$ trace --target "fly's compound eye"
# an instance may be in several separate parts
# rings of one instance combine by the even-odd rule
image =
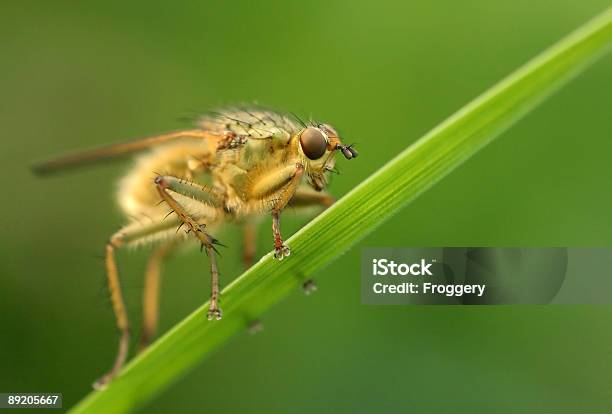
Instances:
[[[327,146],[327,141],[325,137],[322,132],[318,129],[313,127],[308,127],[301,133],[300,138],[300,142],[302,150],[309,159],[314,160],[321,158],[325,153]]]

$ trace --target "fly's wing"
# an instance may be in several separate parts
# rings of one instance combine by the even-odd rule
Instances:
[[[35,164],[32,168],[35,173],[41,175],[46,175],[69,169],[92,164],[130,154],[158,145],[181,139],[219,139],[218,134],[200,129],[188,130],[177,131],[161,135],[148,137],[101,147],[74,153],[43,161]]]
[[[48,175],[61,171],[89,165],[140,151],[160,144],[183,139],[203,139],[216,141],[223,148],[222,140],[234,139],[229,132],[248,140],[258,140],[277,139],[285,141],[300,128],[295,122],[285,115],[271,111],[241,108],[215,112],[200,118],[197,129],[177,131],[165,134],[110,145],[58,157],[35,164],[32,170],[38,175]]]

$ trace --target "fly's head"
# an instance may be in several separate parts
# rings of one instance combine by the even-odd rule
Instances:
[[[327,124],[308,125],[296,135],[295,140],[299,156],[305,166],[305,170],[308,182],[315,190],[320,191],[326,187],[328,180],[327,172],[333,172],[335,163],[334,155],[337,151],[341,152],[346,159],[356,158],[358,155],[357,151],[351,145],[347,146],[342,143],[335,129]]]

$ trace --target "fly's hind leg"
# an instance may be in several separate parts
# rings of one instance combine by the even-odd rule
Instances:
[[[176,247],[179,241],[169,241],[159,246],[152,252],[147,264],[145,276],[145,280],[143,298],[143,311],[142,330],[138,348],[140,352],[150,344],[156,334],[157,328],[159,309],[159,294],[161,282],[161,273],[163,262]]]
[[[130,331],[127,313],[121,289],[120,281],[115,259],[114,253],[116,249],[121,247],[128,243],[137,241],[169,228],[178,224],[178,220],[167,220],[169,221],[158,223],[153,223],[145,225],[134,223],[125,227],[110,237],[106,245],[105,263],[107,276],[107,283],[116,320],[116,325],[120,335],[117,354],[112,369],[93,384],[94,388],[101,389],[118,374],[125,362],[128,352],[130,335]]]
[[[220,244],[205,231],[205,225],[197,222],[194,217],[188,213],[185,207],[174,197],[169,193],[172,192],[187,196],[206,205],[217,209],[222,215],[222,198],[213,189],[185,180],[170,176],[157,176],[154,181],[157,189],[161,197],[177,215],[184,224],[188,226],[188,231],[192,234],[200,241],[202,248],[205,248],[210,261],[211,279],[211,295],[208,316],[208,320],[217,319],[221,319],[222,313],[218,305],[219,299],[219,275],[216,260],[217,251],[214,244]]]

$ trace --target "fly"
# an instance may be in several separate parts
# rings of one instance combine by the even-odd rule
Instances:
[[[129,325],[114,254],[116,249],[135,244],[151,244],[155,246],[147,265],[143,301],[143,324],[140,348],[146,347],[154,337],[157,328],[159,282],[162,262],[179,244],[195,239],[210,258],[211,292],[208,320],[221,319],[222,313],[219,304],[219,274],[217,264],[217,247],[221,243],[211,235],[220,227],[231,221],[243,226],[244,240],[243,258],[247,266],[252,263],[255,252],[255,238],[257,222],[264,214],[271,214],[275,258],[281,260],[291,254],[290,248],[283,240],[280,223],[282,211],[289,205],[297,209],[314,206],[328,207],[334,200],[325,190],[330,172],[334,171],[334,154],[339,151],[349,160],[359,155],[352,146],[343,144],[333,126],[314,122],[304,123],[297,116],[254,108],[231,109],[202,116],[193,128],[107,146],[41,162],[33,168],[38,174],[47,174],[128,154],[139,153],[132,168],[120,181],[117,196],[118,204],[129,222],[110,237],[105,248],[105,260],[108,286],[120,336],[118,351],[112,368],[93,385],[101,389],[118,374],[127,359],[129,340]]]

